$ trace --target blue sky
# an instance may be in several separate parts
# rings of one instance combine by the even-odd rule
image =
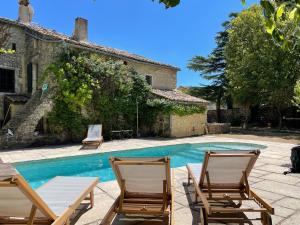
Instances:
[[[230,12],[237,12],[254,3],[258,2],[258,0],[247,0],[247,6],[243,6],[239,0],[181,0],[181,4],[178,7],[166,10],[162,4],[153,3],[151,0],[30,0],[35,12],[33,21],[45,27],[53,29],[59,32],[71,35],[73,31],[74,23],[74,19],[79,16],[89,20],[89,40],[96,43],[124,50],[145,56],[155,60],[178,66],[182,69],[178,74],[178,80],[177,85],[190,86],[195,86],[207,83],[197,73],[190,71],[186,68],[189,59],[196,55],[207,55],[215,47],[214,38],[215,34],[222,29],[220,24],[227,19]],[[16,19],[18,11],[18,0],[1,0],[0,17]]]

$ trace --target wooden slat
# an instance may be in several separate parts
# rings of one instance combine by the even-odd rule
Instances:
[[[215,212],[224,213],[229,213],[246,212],[265,212],[268,210],[264,208],[228,208],[216,207],[212,207],[211,209],[212,213],[217,213]]]
[[[165,163],[163,162],[156,162],[148,161],[150,162],[144,161],[146,162],[136,161],[115,161],[117,162],[113,162],[117,165],[146,165],[144,166],[151,165],[165,165]]]
[[[122,201],[125,203],[125,202],[128,203],[150,203],[163,204],[163,200],[162,199],[158,199],[144,198],[126,198]]]
[[[210,199],[212,197],[212,193],[211,189],[210,182],[209,172],[207,170],[206,172],[205,175],[206,173],[207,185],[209,197]]]
[[[19,219],[13,218],[0,218],[0,224],[23,224],[23,225],[28,223],[28,218],[21,219],[17,218]],[[46,219],[40,218],[35,218],[34,223],[35,224],[39,225],[42,224],[50,224],[48,225],[52,224],[52,221]]]
[[[122,211],[123,205],[123,203],[125,195],[125,180],[122,180],[121,183],[121,190],[119,202],[119,207]]]
[[[4,181],[0,182],[0,187],[16,187],[17,186],[16,183],[11,182],[7,181]]]
[[[200,181],[198,185],[200,186],[198,187],[203,187],[205,176],[207,174],[205,174],[207,170],[208,162],[210,156],[210,152],[206,152],[205,154],[204,161],[202,165],[202,169],[199,180]],[[194,183],[195,185],[197,184],[195,183]],[[192,171],[191,172],[192,174]]]
[[[273,216],[275,212],[273,207],[260,197],[254,191],[250,189],[250,195],[254,197],[259,203],[260,204],[268,210],[268,212],[272,214]]]
[[[94,191],[93,189],[90,193],[90,203],[92,209],[94,206]]]
[[[174,189],[174,176],[175,178],[174,174],[174,170],[172,170],[171,188],[171,200],[170,211],[171,215],[170,220],[170,225],[174,224],[174,196],[175,198]]]

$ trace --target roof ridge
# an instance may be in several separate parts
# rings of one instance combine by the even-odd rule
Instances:
[[[112,55],[116,57],[121,57],[136,61],[147,63],[168,68],[176,70],[181,70],[177,67],[172,65],[159,62],[134,53],[131,53],[127,51],[107,46],[106,46],[91,42],[83,42],[77,41],[73,39],[69,36],[65,34],[59,32],[53,29],[46,28],[41,25],[37,23],[32,23],[28,24],[22,23],[18,21],[6,18],[0,17],[0,21],[13,24],[14,25],[29,29],[34,32],[59,40],[68,42],[72,44],[91,49],[103,52],[104,53]],[[46,41],[50,41],[48,40],[43,40]]]
[[[198,97],[192,96],[181,91],[177,89],[168,90],[156,89],[154,88],[150,91],[154,94],[164,98],[168,99],[172,101],[184,102],[201,103],[207,104],[209,103],[208,101]]]

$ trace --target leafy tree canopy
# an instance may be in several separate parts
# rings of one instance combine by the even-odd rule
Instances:
[[[293,50],[297,44],[299,46],[300,36],[300,29],[299,25],[300,19],[300,0],[261,0],[261,5],[263,8],[263,13],[265,17],[265,24],[267,32],[271,34],[276,42],[281,45],[284,49]]]
[[[189,61],[188,68],[194,71],[199,72],[202,77],[207,80],[212,81],[212,84],[202,88],[190,88],[188,93],[200,97],[202,97],[208,100],[216,102],[217,112],[217,119],[220,123],[220,110],[221,102],[224,101],[230,103],[230,96],[226,96],[225,92],[228,86],[228,80],[226,76],[226,60],[224,54],[224,49],[228,40],[228,31],[227,31],[230,27],[230,23],[231,22],[227,21],[222,24],[224,30],[217,33],[215,40],[217,47],[207,56],[195,56]],[[236,12],[229,15],[231,19],[237,16]]]
[[[262,8],[258,6],[253,6],[246,10],[242,11],[231,23],[231,27],[229,30],[229,39],[225,49],[225,55],[227,63],[227,77],[229,81],[230,91],[235,101],[244,106],[247,110],[251,106],[261,104],[277,108],[279,115],[283,109],[291,104],[291,100],[293,96],[294,85],[299,75],[300,64],[299,63],[300,58],[296,50],[291,52],[285,51],[274,43],[271,36],[265,30],[263,22]]]
[[[160,4],[161,3],[165,4],[166,8],[174,7],[178,5],[180,2],[180,0],[158,0]],[[152,1],[156,1],[157,0],[152,0]]]

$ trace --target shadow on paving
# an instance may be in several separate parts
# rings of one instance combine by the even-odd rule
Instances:
[[[201,201],[193,201],[197,198],[195,198],[195,193],[194,191],[190,191],[189,188],[192,184],[189,187],[188,184],[187,183],[183,183],[185,192],[189,205],[190,210],[193,218],[193,221],[191,225],[197,225],[201,224],[201,220],[200,213],[201,208],[204,207]],[[230,218],[234,217],[235,218],[240,218],[246,221],[245,222],[227,223],[224,221],[217,221],[219,222],[213,221],[209,221],[208,225],[219,225],[223,224],[238,225],[253,225],[257,224],[257,217],[252,215],[249,216],[244,213],[237,213],[233,214],[225,214],[227,215],[222,214],[218,215],[224,218],[228,217]],[[223,208],[229,207],[233,208],[232,207],[236,208],[236,203],[228,201],[209,201],[212,206],[219,207],[225,207]],[[252,222],[251,219],[255,219]]]

